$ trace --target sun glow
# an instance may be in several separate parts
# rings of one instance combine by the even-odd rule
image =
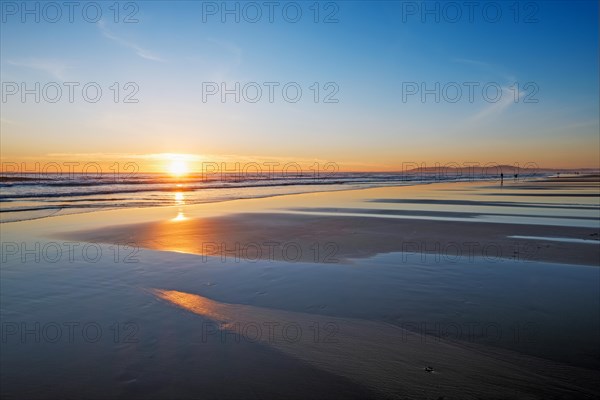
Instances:
[[[169,165],[168,168],[168,172],[173,175],[176,176],[181,176],[187,174],[189,170],[188,169],[187,165],[184,160],[178,159],[173,159]]]

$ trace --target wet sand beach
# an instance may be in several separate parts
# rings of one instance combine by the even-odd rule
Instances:
[[[98,212],[3,224],[1,303],[3,325],[2,398],[68,398],[72,397],[105,398],[343,398],[452,399],[509,398],[598,398],[600,387],[594,379],[600,367],[600,351],[597,338],[600,333],[599,197],[597,177],[578,177],[519,182],[481,182],[447,183],[295,195],[198,205]],[[79,244],[75,251],[55,262],[52,246]],[[39,250],[39,257],[21,252],[20,243]]]
[[[439,253],[450,258],[469,258],[480,257],[590,265],[600,264],[598,248],[600,219],[597,204],[600,200],[597,177],[575,179],[575,183],[567,179],[559,180],[568,184],[557,185],[554,180],[544,180],[507,187],[505,192],[497,193],[498,187],[479,184],[471,189],[470,195],[479,200],[433,199],[412,199],[400,198],[408,188],[387,189],[388,198],[373,199],[367,194],[358,199],[360,207],[292,207],[276,210],[263,210],[259,213],[232,213],[215,217],[177,219],[70,232],[59,236],[65,239],[114,244],[131,242],[143,248],[172,251],[234,259],[290,260],[308,262],[334,262],[365,258],[384,253],[399,252],[416,257]],[[487,196],[509,195],[518,200],[522,196],[536,198],[537,204],[529,201],[489,202]],[[537,192],[532,195],[523,190],[533,190],[569,201],[540,204]],[[309,250],[312,243],[330,244],[322,255]],[[448,185],[434,185],[426,189],[438,197]],[[590,202],[582,204],[576,200],[583,195],[590,197]],[[289,243],[295,244],[294,248],[284,248]],[[448,211],[452,208],[463,208],[459,211]],[[573,192],[587,189],[586,193]],[[552,188],[555,192],[545,193]]]

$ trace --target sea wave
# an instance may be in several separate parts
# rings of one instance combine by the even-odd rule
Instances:
[[[320,191],[328,191],[394,185],[410,185],[446,181],[485,180],[498,178],[489,175],[467,176],[410,175],[397,173],[337,173],[329,176],[297,175],[281,177],[266,177],[262,175],[223,175],[218,178],[195,175],[178,178],[157,174],[143,174],[134,177],[109,175],[93,177],[80,175],[65,177],[14,175],[0,177],[0,222],[11,222],[77,212],[86,212],[104,209],[135,207],[146,207],[204,203],[238,199],[263,197]]]

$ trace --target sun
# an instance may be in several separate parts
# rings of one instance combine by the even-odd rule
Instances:
[[[185,162],[186,161],[176,159],[172,160],[168,168],[169,173],[175,176],[180,176],[184,175],[188,173],[188,168]]]

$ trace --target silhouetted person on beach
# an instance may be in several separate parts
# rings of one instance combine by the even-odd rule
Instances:
[[[503,181],[504,177],[503,173],[500,174],[501,182],[501,186],[503,186]]]

